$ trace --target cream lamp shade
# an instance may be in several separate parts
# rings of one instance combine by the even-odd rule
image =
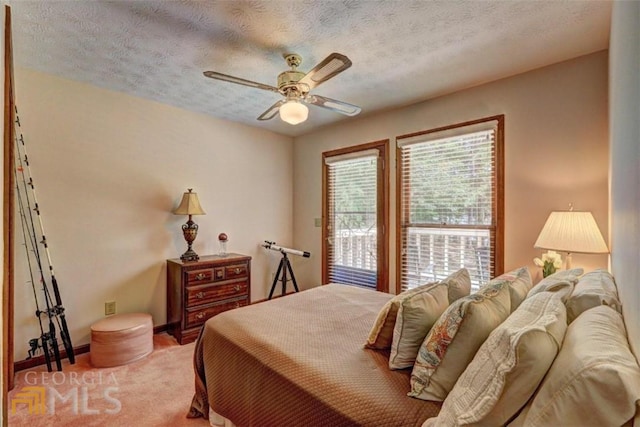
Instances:
[[[192,192],[192,188],[187,190],[189,191],[184,193],[180,205],[172,212],[177,215],[202,215],[206,214],[201,206],[198,198],[197,193]]]
[[[534,245],[535,248],[549,249],[568,253],[567,260],[567,269],[571,268],[571,253],[578,253],[592,254],[599,253],[609,253],[608,248],[597,225],[593,216],[590,212],[570,211],[555,211],[550,214]]]
[[[279,110],[281,119],[289,124],[294,125],[301,123],[307,120],[308,116],[308,108],[303,104],[296,100],[292,100],[290,99],[281,106]]]
[[[192,219],[192,215],[204,215],[205,213],[200,204],[197,193],[192,192],[192,189],[188,189],[188,191],[184,193],[180,205],[172,212],[177,215],[188,215],[188,222],[182,225],[183,234],[184,238],[188,245],[187,251],[180,257],[183,262],[198,261],[199,257],[196,252],[192,249],[192,245],[197,236],[198,226]]]

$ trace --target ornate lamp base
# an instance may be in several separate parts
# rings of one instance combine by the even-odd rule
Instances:
[[[199,257],[196,252],[191,249],[188,249],[185,253],[180,256],[180,259],[184,262],[194,261],[198,261]]]
[[[191,261],[198,261],[199,257],[196,253],[192,248],[192,243],[196,238],[198,229],[198,225],[193,222],[189,214],[189,219],[187,223],[182,225],[183,235],[188,245],[188,249],[185,253],[181,255],[180,259],[184,262]]]

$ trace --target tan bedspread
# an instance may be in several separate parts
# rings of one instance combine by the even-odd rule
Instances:
[[[437,415],[441,404],[408,398],[410,370],[392,371],[388,368],[388,353],[362,348],[366,338],[379,310],[391,295],[343,285],[326,285],[281,298],[219,314],[207,322],[197,343],[194,358],[196,373],[205,378],[196,378],[196,392],[189,416],[207,416],[207,398],[213,410],[234,422],[238,426],[277,427],[292,426],[420,426],[425,419]]]

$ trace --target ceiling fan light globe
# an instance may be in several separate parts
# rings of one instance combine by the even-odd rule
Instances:
[[[290,100],[285,103],[281,106],[279,110],[281,119],[289,124],[294,125],[301,123],[307,120],[308,116],[308,108],[303,104],[299,102],[294,100]]]

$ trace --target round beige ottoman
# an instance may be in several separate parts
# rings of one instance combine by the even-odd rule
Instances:
[[[90,361],[94,367],[112,367],[131,363],[144,357],[153,351],[153,324],[151,315],[145,313],[115,314],[91,325]]]

